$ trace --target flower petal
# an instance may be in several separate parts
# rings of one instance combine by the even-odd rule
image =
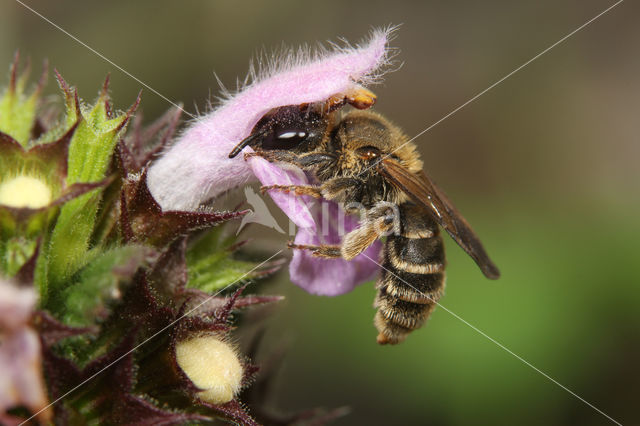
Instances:
[[[48,403],[45,384],[42,374],[42,365],[40,341],[37,333],[29,326],[28,322],[33,313],[33,308],[38,299],[33,287],[18,287],[11,282],[0,278],[0,418],[5,415],[6,410],[16,407],[25,406],[33,412],[39,412],[38,416],[42,423],[47,423],[51,420],[52,410],[47,409]]]
[[[334,52],[314,55],[293,55],[278,63],[267,72],[266,77],[258,79],[230,98],[212,112],[194,121],[173,146],[149,168],[148,183],[150,191],[163,210],[194,210],[204,202],[240,185],[254,181],[254,174],[242,155],[229,159],[228,154],[238,143],[249,135],[253,127],[262,116],[275,107],[324,101],[337,94],[348,92],[360,83],[367,84],[380,75],[379,67],[387,63],[387,44],[389,29],[374,32],[367,44],[356,47],[337,48]]]
[[[253,172],[263,185],[305,185],[309,183],[303,171],[295,167],[285,168],[284,164],[275,165],[260,157],[250,157],[249,163]],[[306,228],[315,229],[315,223],[308,205],[308,197],[302,197],[275,191],[268,191],[274,201],[293,222],[300,228]]]
[[[13,331],[24,327],[31,316],[34,307],[37,302],[37,295],[33,288],[27,287],[18,287],[7,281],[0,278],[0,329],[7,331]]]
[[[20,330],[3,337],[3,343],[0,347],[0,370],[4,376],[0,381],[0,415],[4,414],[6,410],[24,405],[33,412],[39,412],[38,416],[43,424],[51,421],[52,410],[48,408],[48,400],[46,392],[46,388],[42,374],[42,365],[40,342],[38,335],[33,329],[26,326]]]
[[[330,296],[337,296],[351,291],[358,285],[372,278],[379,268],[371,259],[378,259],[381,248],[380,240],[376,242],[355,258],[349,261],[340,258],[332,259],[314,257],[308,250],[295,250],[289,268],[291,281],[311,294]],[[339,244],[344,234],[358,227],[358,221],[352,216],[345,216],[336,203],[323,201],[320,215],[316,222],[323,232],[319,232],[309,229],[299,229],[294,242],[301,245]],[[342,231],[340,224],[339,217],[344,217],[344,223]]]

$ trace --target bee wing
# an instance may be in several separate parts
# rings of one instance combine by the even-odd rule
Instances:
[[[490,259],[480,241],[468,223],[442,191],[438,189],[424,171],[417,173],[412,173],[392,158],[385,158],[380,163],[378,169],[392,184],[407,194],[415,203],[424,207],[430,212],[435,219],[478,265],[486,277],[492,279],[497,279],[500,274],[498,269]]]

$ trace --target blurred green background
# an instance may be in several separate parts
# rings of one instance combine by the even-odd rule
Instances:
[[[640,315],[640,166],[640,6],[628,0],[417,139],[427,169],[473,225],[504,275],[497,282],[486,281],[473,263],[449,238],[447,242],[449,264],[446,296],[427,325],[398,347],[377,347],[372,323],[374,288],[368,284],[338,299],[311,296],[288,283],[286,271],[259,291],[287,294],[287,300],[267,321],[266,350],[286,343],[289,347],[272,400],[281,409],[350,405],[352,413],[335,424],[513,425],[611,425],[606,418],[510,354],[452,314],[459,316],[623,424],[640,424]],[[399,2],[381,1],[323,2],[270,1],[32,1],[26,3],[169,98],[183,103],[188,111],[202,110],[218,89],[213,72],[230,88],[246,73],[249,59],[260,50],[335,39],[361,40],[373,25],[403,24],[393,42],[404,65],[373,90],[380,96],[376,109],[393,119],[412,137],[614,3],[607,1],[454,1]],[[2,0],[0,12],[0,63],[6,71],[16,48],[36,64],[45,56],[87,100],[96,94],[106,73],[112,72],[112,96],[122,110],[132,103],[141,85],[14,1]],[[147,119],[155,118],[170,105],[146,89],[141,107]],[[266,251],[285,246],[286,236],[260,231],[258,244]],[[50,77],[48,93],[57,94],[56,85]]]

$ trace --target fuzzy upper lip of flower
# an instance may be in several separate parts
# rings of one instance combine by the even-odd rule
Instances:
[[[227,156],[239,142],[247,137],[260,118],[273,108],[288,105],[323,102],[336,95],[346,93],[374,81],[382,75],[381,68],[389,63],[389,51],[387,45],[392,29],[374,31],[366,43],[353,47],[336,48],[333,52],[315,54],[291,55],[257,75],[252,71],[253,82],[232,96],[228,96],[221,106],[192,123],[170,149],[149,168],[147,178],[148,189],[164,211],[173,210],[196,210],[201,204],[235,187],[258,180],[264,185],[308,185],[307,176],[299,169],[272,164],[260,157],[250,157],[246,162],[241,154],[233,159]],[[311,293],[333,296],[347,292],[371,277],[378,267],[366,257],[377,258],[381,246],[375,243],[367,252],[350,261],[339,259],[319,259],[306,252],[296,251],[290,266],[291,281]],[[312,211],[304,198],[280,192],[271,192],[274,201],[300,229],[296,237],[297,244],[318,244],[323,240],[338,244],[340,237],[332,224],[320,234],[316,224],[323,222],[322,213]],[[356,227],[357,222],[351,220],[346,223],[345,232]],[[334,203],[329,203],[329,212],[338,213],[338,206]]]
[[[258,120],[273,108],[288,105],[322,102],[337,94],[346,93],[361,84],[365,85],[374,81],[382,75],[381,68],[389,62],[387,43],[391,29],[374,31],[367,42],[356,47],[335,48],[334,52],[289,54],[278,62],[272,62],[269,69],[249,72],[253,81],[236,94],[227,96],[220,106],[193,122],[171,148],[149,168],[147,181],[150,191],[163,210],[195,210],[203,203],[235,187],[260,179],[262,172],[284,180],[283,184],[287,184],[287,175],[257,158],[246,163],[241,155],[232,159],[227,156],[239,142],[247,137]],[[307,223],[302,218],[299,227],[309,225],[307,216]]]

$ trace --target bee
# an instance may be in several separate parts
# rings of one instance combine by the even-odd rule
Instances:
[[[444,245],[439,229],[443,228],[476,263],[487,278],[498,279],[499,272],[468,223],[424,171],[416,147],[400,129],[381,115],[369,110],[353,110],[343,115],[338,110],[347,101],[316,106],[288,106],[275,109],[261,119],[248,138],[241,142],[230,155],[237,155],[244,146],[251,146],[256,152],[247,155],[257,155],[270,161],[294,164],[315,177],[317,184],[291,186],[275,185],[265,186],[262,190],[277,190],[335,201],[351,212],[350,205],[364,206],[365,211],[358,228],[346,234],[339,245],[322,245],[314,246],[289,244],[290,248],[308,250],[317,257],[353,259],[378,239],[386,237],[381,256],[381,272],[376,284],[377,293],[374,304],[377,309],[374,320],[378,333],[378,344],[396,344],[405,340],[408,334],[424,324],[442,296],[445,284],[445,262]]]

